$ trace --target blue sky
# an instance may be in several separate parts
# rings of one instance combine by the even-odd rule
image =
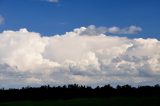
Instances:
[[[121,34],[117,36],[125,36],[133,38],[135,37],[150,38],[155,38],[159,39],[160,29],[160,21],[159,23],[160,15],[160,0],[60,0],[56,2],[50,2],[47,0],[0,0],[0,16],[4,18],[5,22],[0,25],[0,33],[4,30],[18,30],[21,28],[26,28],[30,31],[38,32],[43,35],[47,35],[62,34],[66,32],[71,31],[75,28],[78,28],[84,26],[94,25],[98,27],[101,26],[110,27],[115,26],[122,27],[126,27],[131,25],[135,25],[140,27],[144,30],[138,34],[133,34],[129,35]]]

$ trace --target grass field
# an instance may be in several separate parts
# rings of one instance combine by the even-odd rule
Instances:
[[[131,97],[127,98],[123,97],[113,97],[111,98],[82,98],[76,99],[64,100],[48,101],[26,101],[8,102],[0,103],[0,106],[160,106],[160,98],[155,97],[151,97],[135,98]]]

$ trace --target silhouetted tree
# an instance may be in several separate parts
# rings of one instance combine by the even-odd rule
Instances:
[[[132,97],[134,96],[138,97],[143,96],[153,96],[160,97],[160,87],[159,85],[151,86],[140,86],[136,88],[129,85],[120,86],[119,84],[116,88],[114,88],[110,85],[109,84],[101,87],[97,86],[97,87],[93,89],[92,87],[88,86],[84,86],[76,84],[69,84],[71,85],[66,85],[62,86],[52,87],[48,85],[39,87],[23,87],[20,89],[3,89],[5,88],[0,89],[0,101],[7,101],[26,100],[49,100],[64,99],[79,98],[88,97],[86,98],[95,97],[103,97],[120,96]]]

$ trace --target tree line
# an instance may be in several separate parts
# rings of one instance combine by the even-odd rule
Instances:
[[[145,86],[133,87],[129,85],[125,85],[121,86],[119,85],[115,88],[110,85],[106,85],[101,87],[97,86],[96,88],[93,88],[89,86],[85,86],[74,84],[70,84],[72,85],[68,85],[53,87],[48,86],[50,85],[38,87],[24,87],[20,89],[0,89],[0,101],[10,101],[29,100],[52,100],[63,99],[82,98],[89,98],[94,97],[98,98],[101,97],[103,98],[117,96],[133,97],[150,96],[155,96],[160,97],[160,87],[159,85],[151,86]]]

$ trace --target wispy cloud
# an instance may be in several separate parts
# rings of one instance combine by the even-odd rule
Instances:
[[[84,31],[81,31],[81,35],[92,35],[107,34],[136,34],[142,31],[142,28],[138,26],[132,25],[128,27],[122,28],[115,26],[111,27],[107,27],[101,26],[102,27],[97,27],[93,25],[91,25],[89,26],[82,30]]]
[[[5,21],[4,16],[3,18],[0,14],[0,25],[4,23]]]
[[[115,27],[108,28],[108,32],[110,33],[117,34],[136,34],[142,31],[142,28],[137,26],[131,25],[131,26],[124,28],[120,29],[122,28],[117,27],[113,26]]]
[[[54,3],[58,3],[60,1],[58,0],[46,0],[47,2]]]

